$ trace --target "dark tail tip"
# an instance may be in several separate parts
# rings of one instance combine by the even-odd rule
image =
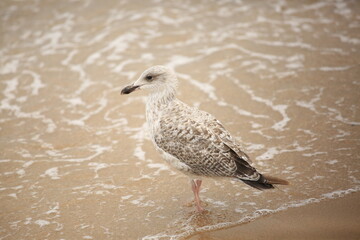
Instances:
[[[274,188],[273,184],[288,185],[289,183],[288,181],[278,178],[274,177],[261,175],[259,179],[260,180],[255,181],[245,180],[241,179],[244,183],[250,186],[260,190],[272,189]]]
[[[263,176],[267,181],[267,182],[271,184],[284,185],[288,185],[291,184],[287,181],[286,180],[275,177],[270,176],[266,175],[263,175]]]

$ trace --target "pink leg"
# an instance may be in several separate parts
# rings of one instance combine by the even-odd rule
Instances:
[[[201,203],[199,195],[201,183],[202,183],[202,180],[194,179],[196,180],[192,179],[194,180],[191,180],[192,188],[192,190],[194,194],[195,201],[196,207],[198,212],[201,212],[205,210],[201,207]]]

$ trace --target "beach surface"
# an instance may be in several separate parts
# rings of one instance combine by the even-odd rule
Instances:
[[[0,240],[27,239],[128,239],[159,240],[194,238],[236,239],[257,237],[261,239],[320,237],[356,238],[355,219],[359,214],[360,164],[360,0],[307,0],[301,1],[221,0],[187,1],[165,0],[70,0],[15,1],[6,0],[0,3]],[[193,198],[188,176],[171,169],[155,149],[149,137],[145,113],[146,93],[140,90],[128,95],[119,95],[123,87],[135,82],[144,70],[153,65],[164,65],[174,70],[179,80],[177,97],[186,104],[210,113],[222,123],[248,155],[259,172],[288,180],[292,185],[279,187],[274,191],[258,191],[241,182],[228,179],[204,179],[201,188],[201,197],[208,212],[200,215],[189,205]]]
[[[319,202],[296,208],[291,208],[285,211],[275,213],[235,227],[216,231],[198,234],[187,239],[190,240],[261,240],[259,239],[276,240],[284,239],[291,240],[303,239],[312,240],[320,240],[324,239],[344,240],[342,239],[353,240],[360,239],[360,193],[356,192],[340,198]]]

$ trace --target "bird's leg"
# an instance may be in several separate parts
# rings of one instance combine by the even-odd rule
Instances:
[[[205,210],[201,207],[201,203],[199,195],[201,183],[202,183],[202,180],[196,179],[192,179],[191,182],[192,186],[192,190],[194,194],[195,201],[196,207],[198,212],[201,212]]]

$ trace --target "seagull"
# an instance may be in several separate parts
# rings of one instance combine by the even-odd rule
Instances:
[[[288,185],[288,181],[278,178],[264,175],[258,172],[251,164],[252,163],[248,155],[242,151],[238,143],[218,120],[210,114],[188,105],[176,98],[176,92],[178,81],[175,73],[168,67],[157,65],[149,68],[143,72],[138,80],[122,89],[121,94],[129,94],[138,90],[143,90],[148,93],[146,104],[146,119],[149,129],[151,139],[155,147],[162,156],[171,166],[190,177],[192,189],[197,212],[201,212],[205,210],[201,205],[199,193],[203,177],[209,177],[213,178],[217,177],[237,179],[252,187],[260,190],[269,189],[273,189],[275,184]]]

